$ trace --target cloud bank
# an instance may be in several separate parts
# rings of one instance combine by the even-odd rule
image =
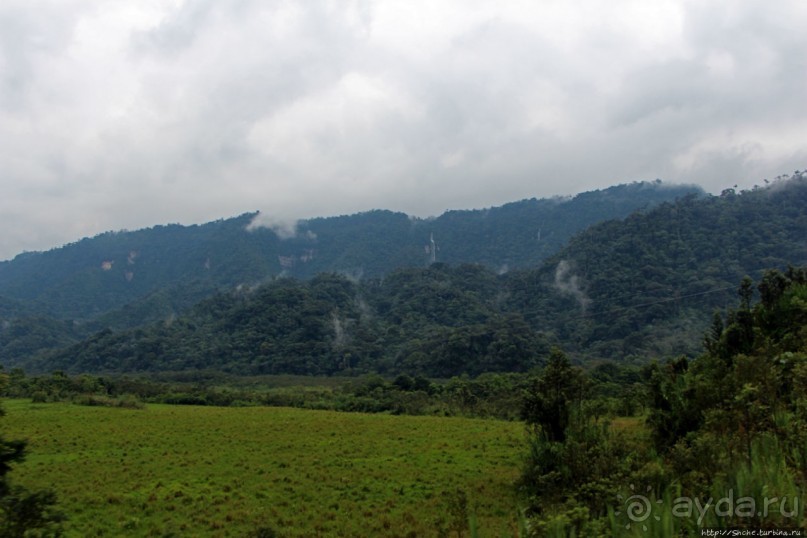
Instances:
[[[621,182],[651,179],[700,184],[713,193],[731,185],[750,186],[772,176],[807,167],[807,152],[802,133],[807,115],[807,4],[799,0],[762,1],[626,0],[553,0],[534,2],[314,0],[308,2],[180,0],[121,2],[111,0],[7,1],[0,4],[0,188],[0,260],[22,251],[48,248],[111,229],[131,229],[166,222],[202,222],[258,209],[280,222],[382,208],[428,217],[450,208],[484,207],[527,197],[574,193]]]

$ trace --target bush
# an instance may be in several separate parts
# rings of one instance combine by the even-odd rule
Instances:
[[[47,403],[49,400],[47,393],[41,390],[35,392],[31,395],[32,403]]]
[[[129,395],[124,395],[117,397],[112,397],[100,395],[93,395],[89,394],[75,397],[72,402],[78,405],[122,408],[133,409],[144,409],[145,405],[140,399],[135,396]]]

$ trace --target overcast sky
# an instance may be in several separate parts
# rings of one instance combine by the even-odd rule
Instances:
[[[425,217],[451,209],[486,207],[524,198],[569,194],[620,183],[660,178],[671,183],[697,183],[713,193],[737,184],[742,188],[807,166],[807,7],[805,0],[534,0],[512,1],[439,0],[295,1],[249,0],[1,0],[0,5],[0,260],[24,251],[47,249],[108,230],[133,229],[164,223],[199,223],[257,210],[277,220],[343,214],[383,207]]]

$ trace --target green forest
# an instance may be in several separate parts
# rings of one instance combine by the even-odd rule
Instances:
[[[313,273],[267,272],[255,263],[253,280],[207,281],[175,279],[140,296],[105,294],[92,316],[88,306],[62,308],[76,300],[51,285],[42,297],[24,296],[25,280],[9,277],[9,265],[0,268],[6,296],[0,300],[3,397],[13,399],[15,412],[58,412],[66,406],[112,409],[134,419],[154,406],[186,406],[190,409],[292,407],[315,413],[414,415],[443,420],[479,420],[518,426],[523,432],[517,442],[497,447],[512,472],[510,510],[490,510],[492,493],[475,484],[462,491],[410,495],[430,511],[431,524],[399,515],[375,534],[387,536],[586,536],[698,536],[705,529],[745,531],[806,529],[803,500],[807,476],[807,178],[800,172],[771,184],[740,192],[728,188],[717,197],[692,192],[580,228],[555,248],[513,259],[483,248],[485,233],[509,251],[525,250],[524,238],[509,244],[496,229],[465,234],[469,248],[450,261],[446,245],[413,265],[401,264],[390,249],[390,266],[359,272],[330,268]],[[40,529],[40,535],[81,535],[55,491],[26,473],[26,441],[1,439],[0,508],[7,529]],[[381,249],[390,230],[361,223],[380,215],[341,218],[349,237],[368,227],[368,241],[332,251],[350,257]],[[285,513],[260,516],[254,536],[306,535]],[[275,241],[321,242],[321,248],[339,243],[313,220],[301,225],[300,237]],[[517,222],[518,211],[544,202],[528,201],[500,208]],[[523,218],[523,227],[543,241],[547,228]],[[477,471],[488,474],[498,460],[479,460]],[[484,214],[445,214],[443,224]],[[32,438],[32,449],[47,449],[47,435]],[[159,525],[151,507],[143,513],[156,533]],[[224,223],[242,231],[252,217]],[[658,193],[661,186],[632,186]],[[599,208],[606,198],[601,193],[593,198]],[[228,535],[212,527],[202,534]],[[586,205],[586,196],[565,202]],[[434,236],[450,237],[435,226]]]
[[[278,275],[306,279],[327,271],[355,276],[379,277],[402,267],[422,267],[431,263],[430,238],[435,238],[435,260],[453,264],[476,263],[497,269],[535,266],[558,250],[576,233],[593,224],[628,215],[689,194],[702,195],[700,187],[669,185],[657,181],[620,185],[567,198],[533,199],[485,209],[447,212],[439,216],[424,219],[384,210],[375,210],[357,214],[305,220],[287,224],[291,230],[261,226],[260,214],[254,212],[201,225],[168,224],[135,231],[112,231],[44,252],[25,252],[8,261],[0,261],[0,316],[12,315],[11,307],[25,306],[26,312],[85,322],[104,316],[102,324],[130,326],[178,313],[210,293],[240,285],[253,286]]]
[[[753,304],[754,286],[750,279],[742,280],[737,307],[715,314],[712,326],[704,338],[705,352],[692,360],[683,357],[649,364],[643,371],[646,412],[641,423],[619,428],[590,409],[591,382],[587,373],[571,366],[567,358],[558,350],[535,380],[524,401],[523,418],[531,428],[528,460],[521,482],[544,535],[618,535],[685,536],[698,535],[700,529],[804,529],[804,507],[800,504],[807,480],[807,422],[805,393],[807,364],[807,272],[793,268],[786,272],[768,271],[758,284],[759,301]],[[643,512],[626,513],[631,502],[613,503],[614,492],[622,488],[620,500],[641,499]],[[694,511],[695,499],[705,504],[711,499],[712,510]]]
[[[709,330],[703,335],[703,352],[692,359],[682,356],[637,367],[610,362],[584,368],[573,365],[563,349],[552,347],[544,364],[521,374],[488,374],[437,381],[421,376],[334,378],[326,384],[301,386],[298,378],[263,377],[235,388],[232,379],[200,376],[157,380],[141,378],[51,375],[30,377],[17,368],[3,376],[6,397],[29,397],[34,402],[70,401],[74,404],[136,411],[158,402],[176,405],[231,407],[277,406],[398,415],[462,416],[523,422],[525,433],[514,453],[521,462],[512,483],[514,536],[695,536],[705,528],[736,532],[803,529],[806,523],[802,500],[807,478],[807,268],[791,268],[786,271],[768,270],[757,283],[745,277],[736,289],[734,307],[714,314]],[[26,525],[49,532],[67,526],[53,490],[29,491],[19,486],[4,486],[2,507],[11,526],[23,500],[33,516]],[[432,536],[482,536],[476,512],[488,501],[481,489],[472,493],[461,491],[436,508]],[[21,458],[24,443],[4,441],[9,464]],[[284,537],[282,515],[276,523],[260,529]],[[298,536],[299,526],[288,527],[288,536]],[[439,518],[455,509],[452,522]],[[418,526],[415,517],[401,529]],[[379,528],[378,535],[398,535]]]
[[[279,275],[254,286],[235,286],[204,298],[180,314],[161,318],[157,312],[131,316],[158,320],[128,329],[112,322],[112,313],[86,323],[43,316],[14,318],[5,322],[0,358],[7,367],[21,367],[31,372],[150,372],[210,368],[225,372],[255,374],[351,375],[370,373],[420,375],[438,378],[494,372],[524,372],[546,361],[551,346],[561,347],[578,363],[605,360],[641,365],[652,359],[697,354],[714,311],[732,305],[736,283],[746,276],[759,279],[765,270],[807,263],[807,249],[803,232],[807,227],[807,183],[800,175],[771,187],[710,197],[690,195],[619,220],[611,220],[586,228],[538,267],[503,272],[480,263],[453,265],[441,262],[419,267],[401,268],[375,278],[331,272],[304,279]],[[138,311],[146,306],[138,301],[122,311]]]

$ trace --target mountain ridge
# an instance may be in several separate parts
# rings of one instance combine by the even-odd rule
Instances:
[[[736,193],[729,189],[719,196],[701,197],[690,195],[620,219],[602,222],[577,233],[566,246],[539,266],[502,272],[481,264],[432,263],[426,266],[399,269],[385,276],[357,279],[331,271],[306,280],[278,276],[257,287],[230,288],[201,301],[182,316],[127,330],[106,329],[71,347],[32,355],[34,359],[13,364],[44,370],[57,368],[69,371],[157,371],[208,368],[244,373],[350,374],[374,371],[390,375],[404,373],[441,377],[497,371],[526,371],[544,359],[552,345],[562,347],[579,362],[607,359],[641,364],[655,357],[698,354],[713,312],[737,305],[737,288],[745,275],[759,276],[763,270],[807,264],[807,177],[800,175],[783,184]]]
[[[62,319],[91,320],[162,291],[190,285],[203,294],[243,284],[252,285],[267,278],[283,275],[308,278],[322,272],[334,271],[359,276],[378,277],[399,267],[427,265],[432,257],[450,263],[481,263],[497,269],[532,266],[559,248],[572,235],[590,224],[612,218],[623,218],[630,213],[692,192],[702,195],[700,188],[643,182],[616,186],[564,199],[530,199],[481,210],[451,211],[433,219],[419,219],[391,211],[376,210],[344,216],[311,218],[297,223],[293,233],[255,225],[257,213],[248,213],[199,225],[161,225],[134,231],[107,232],[41,253],[25,253],[0,264],[0,296],[27,303],[48,315]],[[436,238],[437,252],[429,252],[431,236]]]

